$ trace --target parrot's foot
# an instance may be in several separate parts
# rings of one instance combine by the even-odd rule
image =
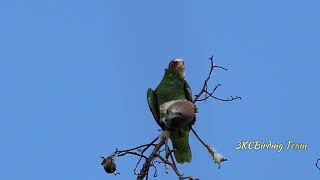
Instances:
[[[198,113],[198,109],[196,105],[194,104],[195,113]]]

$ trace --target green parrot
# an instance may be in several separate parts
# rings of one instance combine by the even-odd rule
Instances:
[[[181,59],[175,59],[170,62],[168,67],[165,71],[165,73],[162,80],[158,86],[154,91],[150,88],[148,89],[147,94],[147,98],[150,109],[155,119],[158,124],[163,130],[165,129],[170,131],[170,138],[173,146],[175,159],[179,163],[184,163],[191,162],[192,156],[189,144],[189,135],[190,129],[195,122],[196,118],[195,114],[197,110],[192,101],[192,93],[190,87],[185,79],[185,74],[184,61]]]

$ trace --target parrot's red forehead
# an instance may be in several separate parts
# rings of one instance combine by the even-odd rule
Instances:
[[[174,69],[180,64],[184,65],[184,61],[183,60],[178,58],[179,59],[175,59],[170,62],[169,65],[170,68],[174,68]]]

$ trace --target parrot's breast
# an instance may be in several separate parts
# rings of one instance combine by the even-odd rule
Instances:
[[[160,118],[162,114],[162,116],[165,116],[167,114],[167,110],[170,106],[176,102],[180,101],[182,100],[172,100],[167,102],[166,102],[160,105]]]
[[[160,120],[168,127],[172,127],[168,124],[172,124],[172,123],[167,121],[171,120],[170,121],[172,120],[167,116],[169,116],[168,113],[168,108],[170,108],[173,104],[177,104],[177,102],[182,102],[180,103],[185,102],[183,103],[187,102],[191,103],[190,102],[186,100],[172,100],[167,102],[166,102],[161,105],[160,106]],[[181,120],[186,122],[183,124],[189,124],[188,122],[192,120],[193,118],[192,116],[191,120],[187,119],[185,119]],[[191,102],[192,106],[192,108],[194,108],[193,104]],[[173,113],[179,113],[177,112],[179,111],[175,112]],[[174,111],[172,108],[171,111],[173,110]]]

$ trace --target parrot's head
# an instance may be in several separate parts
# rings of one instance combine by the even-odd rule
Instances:
[[[185,74],[184,61],[182,59],[178,58],[177,58],[173,60],[169,63],[168,67],[168,71],[169,70],[176,73],[182,78],[186,77],[185,76]]]

